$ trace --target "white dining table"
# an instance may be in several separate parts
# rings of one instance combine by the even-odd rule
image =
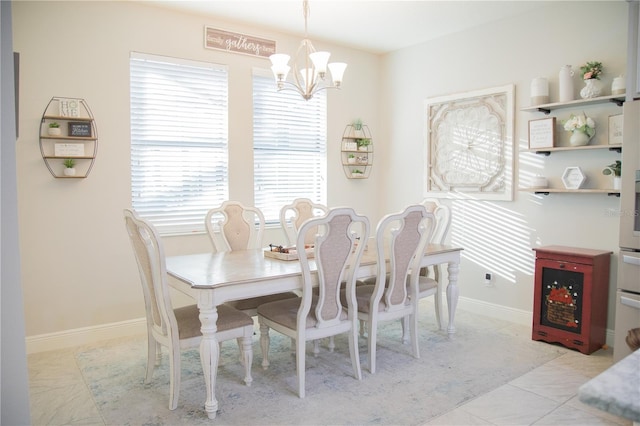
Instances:
[[[219,356],[219,345],[216,337],[217,307],[224,302],[302,289],[300,263],[296,260],[281,260],[265,256],[262,249],[256,249],[213,253],[204,253],[166,257],[166,265],[170,286],[196,299],[200,314],[201,328],[203,337],[200,346],[200,355],[206,387],[205,411],[210,419],[215,419],[218,408],[218,402],[215,396],[215,386]],[[454,320],[459,294],[457,279],[462,248],[435,244],[427,246],[421,267],[448,263],[448,283],[446,291],[449,318],[447,331],[450,336],[455,332]],[[363,278],[376,276],[376,250],[365,250],[356,277]]]

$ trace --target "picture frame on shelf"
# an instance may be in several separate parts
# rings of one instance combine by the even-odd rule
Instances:
[[[623,114],[618,114],[609,116],[608,127],[608,140],[609,144],[614,145],[623,144]]]
[[[68,136],[75,137],[91,137],[91,123],[87,122],[68,122]]]
[[[356,151],[358,147],[357,148],[357,144],[354,140],[354,142],[345,142],[344,145],[345,146],[344,149],[348,151]]]
[[[586,180],[586,177],[581,168],[577,166],[571,166],[566,168],[562,176],[562,181],[566,189],[573,190],[580,189],[583,184]]]
[[[556,117],[551,117],[542,119],[530,120],[528,123],[528,133],[529,149],[550,148],[554,147],[555,141],[555,135]]]
[[[85,155],[85,147],[83,143],[78,144],[68,143],[56,143],[54,147],[54,155],[57,157],[81,157]]]

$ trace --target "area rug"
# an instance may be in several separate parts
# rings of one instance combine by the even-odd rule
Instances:
[[[360,382],[353,377],[346,336],[337,336],[335,352],[329,352],[324,341],[317,358],[313,356],[310,343],[307,347],[306,384],[306,399],[298,398],[295,358],[290,350],[290,340],[272,331],[270,354],[271,366],[266,370],[262,369],[258,333],[254,338],[253,384],[248,388],[243,382],[243,369],[238,361],[238,349],[235,341],[223,342],[216,387],[219,410],[215,420],[208,419],[203,408],[205,396],[204,381],[197,350],[182,351],[182,380],[178,408],[172,411],[168,410],[168,355],[163,352],[163,363],[157,367],[151,384],[145,384],[146,342],[140,339],[80,352],[75,357],[106,425],[357,425],[370,424],[393,425],[420,425],[476,397],[492,390],[565,353],[564,348],[530,340],[529,328],[459,310],[456,319],[456,334],[451,338],[436,327],[432,304],[421,307],[420,328],[420,359],[413,358],[409,345],[401,344],[401,324],[397,321],[382,324],[379,333],[376,374],[368,372],[366,339],[361,337],[359,343],[363,377]]]

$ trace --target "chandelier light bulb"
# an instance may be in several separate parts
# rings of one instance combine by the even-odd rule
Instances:
[[[311,60],[316,71],[321,78],[324,78],[325,73],[326,75],[328,61],[330,56],[330,52],[321,51],[315,52],[310,54],[309,56]]]
[[[330,71],[333,82],[335,86],[339,88],[342,82],[344,73],[347,66],[347,64],[342,62],[338,62],[334,63],[327,64]]]

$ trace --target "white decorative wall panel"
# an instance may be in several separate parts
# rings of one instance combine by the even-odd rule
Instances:
[[[425,196],[498,200],[513,200],[513,125],[514,121],[513,84],[500,87],[430,99],[425,102],[426,112],[426,165]]]

